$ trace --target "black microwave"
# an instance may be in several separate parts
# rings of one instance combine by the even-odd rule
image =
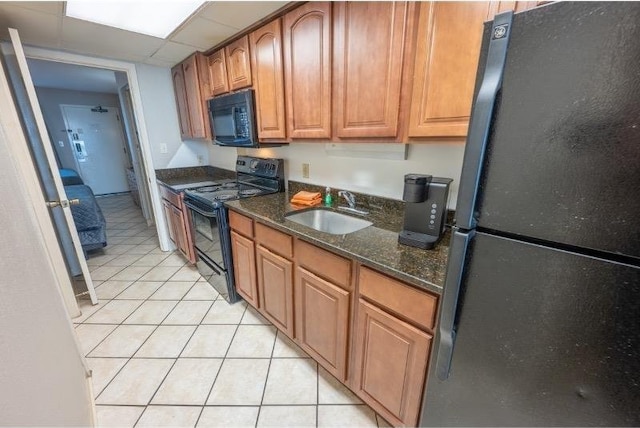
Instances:
[[[253,89],[250,89],[216,97],[208,101],[210,124],[215,143],[222,146],[249,147],[258,147],[257,130],[255,112],[255,98]]]

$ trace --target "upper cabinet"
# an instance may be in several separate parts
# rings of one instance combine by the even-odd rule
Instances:
[[[399,111],[402,79],[402,71],[409,6],[407,2],[335,2],[334,7],[334,117],[336,137],[396,137],[398,132]]]
[[[210,96],[211,97],[229,92],[229,87],[227,77],[227,72],[226,59],[224,49],[220,49],[209,56],[207,60],[208,62],[208,69],[211,93]]]
[[[282,139],[286,138],[285,123],[285,112],[283,74],[281,19],[276,19],[251,33],[249,38],[251,55],[251,67],[253,76],[253,86],[255,90],[258,133],[259,139]]]
[[[232,91],[251,86],[252,82],[248,36],[245,36],[226,46],[224,50],[225,51],[229,89]]]
[[[309,2],[286,14],[283,19],[284,70],[288,136],[293,139],[324,138],[331,138],[331,66],[331,2]]]
[[[206,104],[206,99],[210,91],[206,60],[201,53],[195,53],[180,64],[176,65],[172,70],[172,77],[179,118],[181,139],[206,139],[211,138],[209,127],[209,122]]]
[[[408,137],[466,137],[469,123],[484,22],[492,19],[496,14],[509,10],[519,12],[536,6],[536,2],[499,1],[495,2],[422,2],[419,15],[415,65]]]
[[[484,22],[488,18],[490,2],[431,2],[422,4],[419,17],[417,46],[413,93],[411,105],[409,133],[409,137],[465,137],[467,133]]]
[[[189,138],[191,134],[191,131],[189,117],[189,113],[187,104],[185,84],[184,73],[182,64],[178,64],[172,68],[172,79],[173,83],[179,122],[180,132],[182,139]]]

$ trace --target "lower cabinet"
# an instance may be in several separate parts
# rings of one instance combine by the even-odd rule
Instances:
[[[193,264],[196,262],[196,257],[192,239],[191,229],[188,215],[184,207],[181,194],[172,191],[163,186],[160,186],[162,199],[163,209],[169,232],[170,239],[189,262]]]
[[[273,253],[259,244],[256,253],[260,309],[262,314],[277,327],[284,332],[292,339],[294,335],[293,294],[293,262]]]
[[[358,316],[355,328],[354,367],[353,389],[365,402],[371,406],[387,420],[395,425],[416,426],[419,413],[431,341],[431,336],[360,298],[358,305]]]
[[[231,210],[229,216],[234,272],[237,292],[280,330],[291,338],[324,368],[352,390],[364,401],[395,426],[415,426],[418,421],[426,375],[437,306],[437,297],[358,263],[350,259],[294,237]]]
[[[350,292],[339,287],[315,275],[301,267],[296,267],[296,275],[295,288],[296,340],[300,346],[323,366],[328,371],[341,381],[346,381],[349,319]]]
[[[250,304],[255,307],[258,307],[258,294],[256,278],[256,268],[255,245],[252,240],[241,235],[232,230],[231,233],[231,241],[234,272],[234,276],[236,291]]]

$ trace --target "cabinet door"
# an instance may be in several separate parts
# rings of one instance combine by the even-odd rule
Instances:
[[[487,18],[491,5],[487,2],[426,2],[421,4],[419,20],[414,79],[410,116],[409,137],[465,137],[467,133],[484,22]]]
[[[259,305],[256,279],[255,246],[253,241],[242,236],[231,230],[231,241],[234,272],[235,285],[237,292],[249,303],[257,309]]]
[[[172,68],[172,79],[173,83],[179,122],[181,138],[183,139],[191,137],[191,131],[189,119],[189,114],[186,91],[184,74],[182,64],[179,64]]]
[[[408,4],[404,2],[335,2],[334,7],[334,118],[337,137],[396,137],[398,132],[398,121],[400,102],[403,60]]]
[[[182,254],[189,260],[189,253],[187,243],[185,221],[181,210],[176,207],[172,205],[170,206],[173,228],[174,228],[175,240],[176,245]]]
[[[296,307],[295,311],[296,329],[296,339],[302,348],[306,351],[327,370],[342,382],[346,380],[347,353],[349,322],[349,309],[350,293],[331,283],[324,280],[297,266],[295,284],[295,295]]]
[[[286,14],[283,19],[283,34],[285,73],[285,85],[287,120],[287,134],[292,138],[331,138],[331,2],[309,2]]]
[[[400,320],[380,309],[360,299],[358,305],[358,316],[355,334],[356,336],[354,348],[355,358],[353,389],[360,397],[394,425],[416,426],[420,407],[431,340],[431,336]]]
[[[186,97],[189,114],[189,119],[191,127],[191,138],[206,138],[207,134],[204,122],[202,99],[200,95],[199,76],[196,55],[193,55],[183,62],[184,77],[186,92]]]
[[[208,64],[209,76],[211,91],[211,97],[229,92],[229,87],[227,79],[227,75],[226,58],[224,53],[224,49],[220,49],[209,56],[207,60]]]
[[[177,245],[175,229],[173,221],[172,206],[166,199],[162,199],[163,210],[169,233],[170,240]]]
[[[282,139],[286,138],[285,125],[285,113],[283,80],[281,23],[280,19],[277,19],[250,34],[250,48],[252,60],[251,64],[256,101],[256,112],[258,128],[258,135],[260,139]]]
[[[251,86],[252,82],[251,73],[248,36],[245,36],[240,39],[232,43],[225,47],[225,52],[227,67],[228,82],[231,91],[236,90],[246,87]]]
[[[257,264],[258,284],[261,313],[292,339],[294,334],[293,325],[293,263],[271,252],[258,244],[257,249]]]

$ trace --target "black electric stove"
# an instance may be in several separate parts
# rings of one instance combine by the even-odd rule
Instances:
[[[243,156],[238,156],[236,163],[237,178],[208,182],[204,185],[185,189],[185,204],[190,212],[192,231],[197,257],[197,264],[200,274],[231,304],[241,299],[235,291],[228,211],[223,202],[227,201],[259,196],[284,191],[284,167],[282,159],[268,159]]]

